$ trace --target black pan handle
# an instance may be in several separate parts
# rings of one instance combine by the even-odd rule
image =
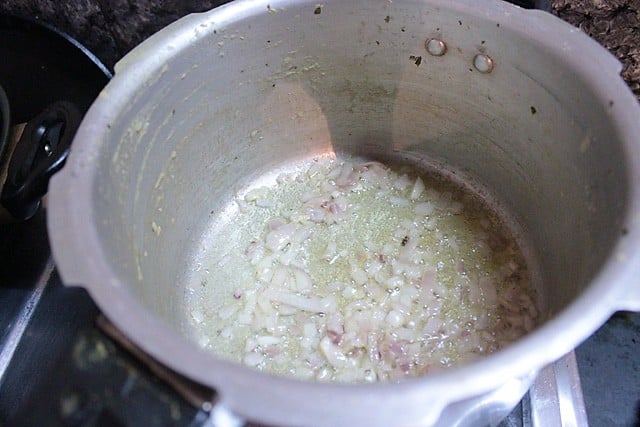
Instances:
[[[60,101],[52,104],[27,124],[19,141],[11,157],[6,181],[3,187],[0,202],[3,207],[12,215],[15,220],[25,220],[34,215],[40,204],[40,199],[46,194],[49,180],[53,174],[62,168],[70,151],[70,146],[81,119],[81,115],[77,107],[70,102]]]

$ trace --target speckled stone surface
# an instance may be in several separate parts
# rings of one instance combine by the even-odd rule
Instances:
[[[115,62],[141,41],[169,23],[188,13],[207,10],[226,1],[220,0],[0,0],[0,12],[36,19],[53,25],[77,39],[98,56],[111,69]],[[619,313],[576,350],[589,420],[592,426],[636,426],[640,427],[640,314]],[[640,0],[552,0],[552,11],[559,17],[580,28],[610,50],[623,64],[622,76],[640,99]]]
[[[552,5],[553,13],[568,22],[580,28],[612,52],[623,64],[622,76],[640,100],[640,0],[553,0]]]

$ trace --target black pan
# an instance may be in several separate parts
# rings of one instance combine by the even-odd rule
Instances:
[[[113,74],[89,51],[71,37],[52,27],[36,21],[5,15],[0,15],[0,79],[0,84],[6,97],[0,96],[0,132],[0,152],[0,222],[29,219],[37,210],[42,197],[46,192],[49,178],[62,167],[68,154],[71,141],[84,113]]]

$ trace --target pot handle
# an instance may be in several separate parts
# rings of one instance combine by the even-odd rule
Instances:
[[[640,281],[634,280],[630,282],[630,287],[623,289],[622,295],[619,296],[618,302],[615,308],[618,311],[625,311],[640,312]]]
[[[627,311],[640,312],[640,281],[638,278],[640,271],[640,254],[632,256],[625,252],[621,251],[614,255],[620,269],[624,272],[621,279],[627,286],[620,286],[620,292],[614,297],[616,298],[613,304],[613,311]]]
[[[27,124],[14,150],[10,155],[6,181],[3,186],[0,198],[0,204],[17,220],[25,220],[31,218],[35,213],[40,205],[40,200],[47,191],[48,184],[51,176],[61,169],[65,162],[70,150],[71,142],[80,123],[81,115],[75,104],[64,101],[60,101],[51,105]]]

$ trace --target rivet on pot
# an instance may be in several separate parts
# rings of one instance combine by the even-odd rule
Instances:
[[[428,53],[434,56],[441,56],[445,54],[447,49],[446,44],[441,40],[432,38],[425,41],[425,46]]]
[[[474,57],[473,64],[477,71],[481,73],[489,73],[493,70],[494,64],[492,58],[485,54],[478,54]]]

